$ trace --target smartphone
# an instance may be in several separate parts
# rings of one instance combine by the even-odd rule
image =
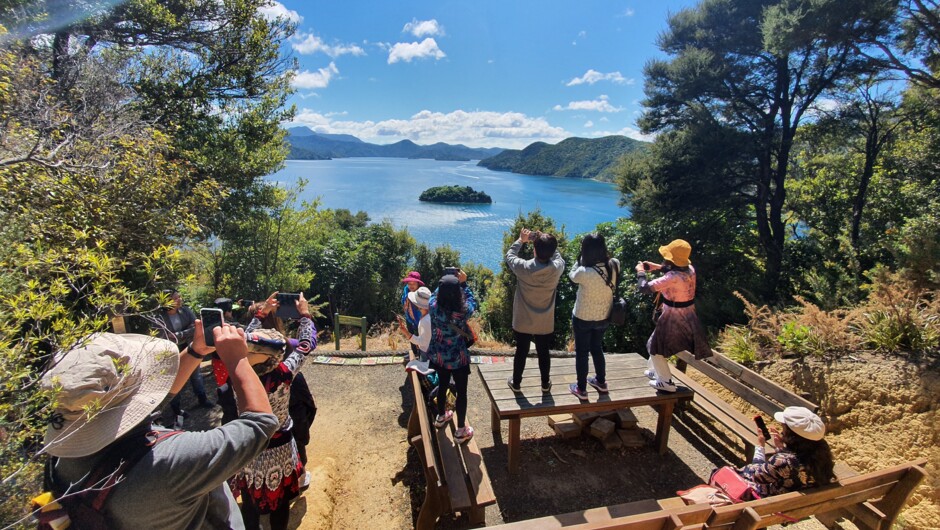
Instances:
[[[644,271],[650,271],[650,264],[647,262],[643,262],[643,267]]]
[[[215,346],[213,330],[218,327],[221,327],[223,320],[223,313],[221,309],[215,308],[203,308],[200,312],[200,316],[204,331],[205,341],[208,346]]]
[[[772,439],[762,416],[756,414],[753,418],[758,428],[761,432],[767,441]]]
[[[278,293],[276,296],[279,305],[275,315],[283,319],[299,319],[301,316],[296,306],[296,301],[299,300],[300,294],[298,293]]]
[[[445,267],[443,273],[445,275],[450,275],[457,276],[459,271],[459,267]]]

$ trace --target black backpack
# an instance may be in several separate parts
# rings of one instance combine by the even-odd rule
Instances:
[[[37,515],[39,530],[53,530],[63,527],[65,517],[71,522],[68,528],[78,530],[107,530],[114,527],[108,520],[103,510],[106,502],[117,486],[126,476],[127,472],[158,443],[183,431],[172,431],[160,433],[152,431],[147,433],[132,435],[114,444],[107,449],[107,453],[87,475],[80,485],[63,484],[54,477],[54,467],[59,458],[51,457],[46,462],[44,482],[45,489],[50,492],[53,502],[44,507],[34,503],[34,507],[40,510]]]

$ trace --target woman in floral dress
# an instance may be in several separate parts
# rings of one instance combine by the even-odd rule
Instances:
[[[273,412],[281,422],[280,427],[269,442],[267,448],[235,477],[236,491],[241,495],[243,517],[247,529],[260,529],[260,514],[270,514],[270,529],[275,530],[287,529],[289,519],[290,501],[298,496],[305,473],[294,437],[291,432],[292,422],[289,413],[289,407],[291,382],[300,369],[306,357],[316,346],[316,330],[310,314],[308,303],[302,293],[296,303],[300,315],[297,346],[284,357],[289,342],[279,331],[259,328],[265,317],[277,309],[278,303],[274,292],[245,330],[249,345],[249,360],[265,387]]]
[[[692,250],[690,244],[678,238],[659,250],[665,261],[662,265],[649,262],[637,263],[638,291],[647,294],[658,294],[661,298],[663,310],[647,343],[649,365],[645,373],[650,380],[650,385],[660,391],[675,392],[676,387],[672,380],[667,358],[682,351],[690,351],[698,360],[712,356],[704,330],[696,314],[694,303],[696,287],[696,275],[689,259]],[[666,273],[654,280],[647,281],[647,271],[658,271]]]

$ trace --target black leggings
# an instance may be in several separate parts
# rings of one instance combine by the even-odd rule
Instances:
[[[270,513],[270,526],[271,530],[287,530],[290,513],[290,502],[284,501],[276,510]],[[254,506],[252,502],[243,496],[243,502],[241,508],[243,518],[246,530],[260,530],[260,514]]]
[[[447,369],[431,365],[437,372],[439,379],[437,397],[437,413],[439,417],[445,413],[446,397],[446,391],[449,387],[449,383],[452,375],[454,380],[456,388],[456,402],[455,407],[458,420],[458,427],[463,428],[465,424],[467,408],[467,391],[470,369],[469,365],[452,370]]]
[[[530,348],[530,341],[535,343],[542,384],[544,388],[550,381],[550,368],[551,362],[549,349],[553,337],[552,333],[540,335],[521,333],[514,330],[514,335],[516,343],[516,350],[514,358],[513,377],[513,385],[517,387],[521,384],[523,372],[525,368],[527,358]]]

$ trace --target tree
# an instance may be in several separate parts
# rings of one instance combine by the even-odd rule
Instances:
[[[754,146],[754,166],[747,176],[747,187],[741,190],[749,196],[760,247],[765,261],[764,290],[767,297],[778,297],[786,231],[784,216],[787,177],[795,132],[809,110],[841,80],[867,70],[871,65],[855,55],[856,44],[885,32],[892,7],[881,0],[869,0],[849,3],[831,0],[808,3],[794,0],[705,0],[695,7],[685,9],[670,17],[668,30],[660,37],[659,46],[673,58],[667,61],[652,60],[646,67],[646,112],[640,123],[645,132],[662,132],[685,129],[702,120],[742,132]]]
[[[896,14],[891,21],[890,31],[872,36],[859,44],[856,52],[873,60],[880,68],[898,71],[919,85],[935,89],[940,88],[940,2],[933,0],[899,0]]]

